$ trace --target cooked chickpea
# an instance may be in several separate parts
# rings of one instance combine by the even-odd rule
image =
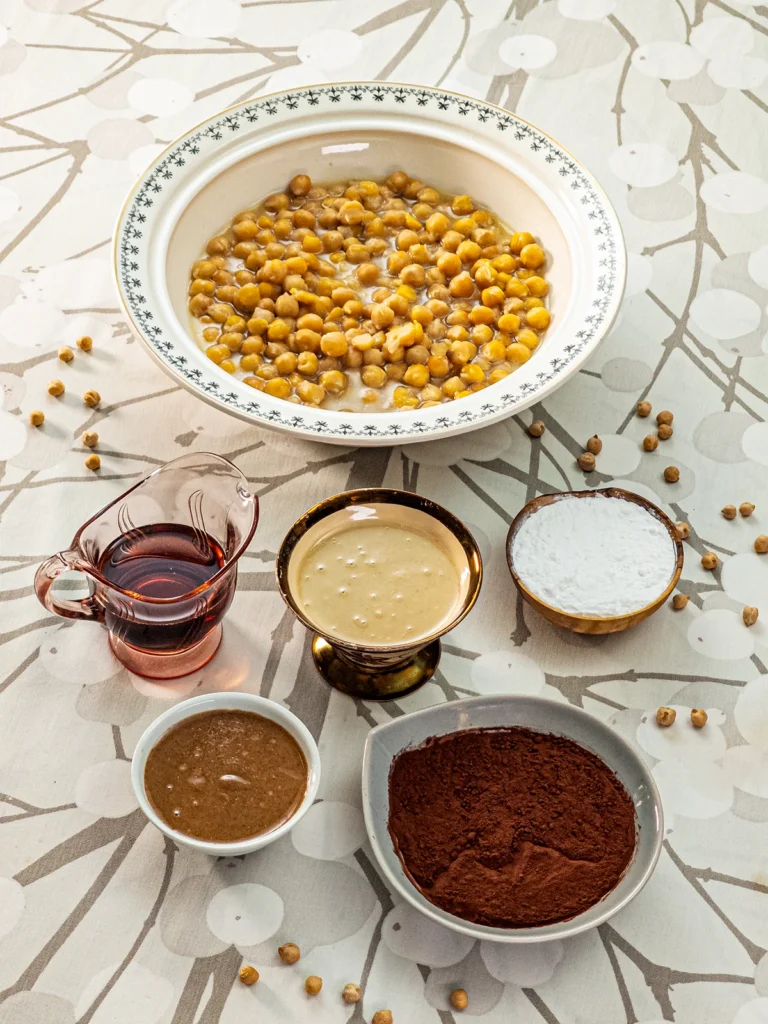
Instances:
[[[315,187],[307,174],[296,174],[285,191],[268,197],[259,207],[236,214],[226,231],[210,239],[205,254],[190,268],[189,311],[201,321],[199,335],[209,358],[226,372],[242,374],[248,386],[284,400],[320,406],[328,395],[342,395],[356,374],[368,390],[354,393],[353,402],[372,403],[388,381],[397,384],[391,400],[397,409],[426,408],[470,395],[503,379],[528,358],[551,321],[544,302],[550,286],[540,271],[546,260],[544,251],[527,231],[508,236],[489,210],[477,209],[468,195],[447,196],[402,172],[394,172],[383,186],[369,179],[331,188]]]
[[[528,360],[531,356],[531,350],[527,345],[515,342],[506,347],[506,357],[509,361],[522,364]]]

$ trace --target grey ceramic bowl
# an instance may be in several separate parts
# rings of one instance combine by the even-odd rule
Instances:
[[[451,929],[480,939],[508,943],[528,943],[567,938],[601,924],[630,902],[648,881],[660,854],[663,835],[663,815],[660,797],[649,769],[632,747],[609,726],[586,712],[571,705],[532,696],[498,695],[470,698],[436,706],[396,719],[371,730],[366,743],[363,766],[363,808],[371,845],[385,877],[393,889],[424,914]],[[614,771],[633,799],[638,823],[637,849],[629,868],[617,886],[597,904],[572,919],[538,927],[513,929],[478,925],[445,912],[427,900],[408,879],[395,852],[387,827],[389,807],[388,782],[391,763],[400,750],[418,745],[431,736],[443,735],[464,729],[520,725],[537,731],[568,737],[598,755]]]

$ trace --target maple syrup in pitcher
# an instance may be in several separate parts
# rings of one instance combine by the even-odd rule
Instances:
[[[130,601],[111,600],[104,608],[106,625],[115,637],[131,646],[152,652],[178,651],[194,645],[222,619],[233,598],[236,581],[233,571],[230,586],[210,588],[205,586],[226,564],[226,555],[220,544],[204,531],[183,524],[157,523],[130,531],[116,538],[105,550],[98,564],[99,571],[109,583],[127,593],[128,598],[139,598],[142,602],[140,606]]]

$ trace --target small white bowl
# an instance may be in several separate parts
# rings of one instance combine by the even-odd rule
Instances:
[[[271,700],[252,694],[228,692],[207,694],[179,703],[162,714],[150,724],[139,740],[132,759],[131,779],[140,807],[148,819],[161,831],[179,844],[213,856],[238,856],[256,851],[280,838],[291,830],[313,804],[319,785],[321,769],[319,752],[314,738],[300,719],[281,705]],[[281,725],[298,743],[307,762],[309,774],[306,793],[302,802],[292,817],[275,829],[251,838],[232,842],[214,842],[197,839],[172,828],[159,817],[148,800],[144,784],[145,765],[150,751],[171,727],[194,715],[215,710],[237,710],[253,712]]]
[[[484,941],[521,944],[568,938],[600,925],[629,903],[647,883],[658,860],[663,840],[663,814],[660,796],[649,768],[627,741],[603,721],[574,706],[539,697],[503,694],[465,699],[433,706],[378,726],[367,735],[363,765],[363,805],[365,821],[372,848],[387,883],[423,914],[455,931]],[[634,803],[637,826],[637,840],[633,859],[619,883],[596,904],[570,919],[536,927],[506,928],[477,924],[446,912],[428,900],[408,878],[397,855],[388,830],[390,768],[395,757],[406,748],[418,746],[428,738],[467,729],[518,726],[571,739],[600,757],[623,783]]]

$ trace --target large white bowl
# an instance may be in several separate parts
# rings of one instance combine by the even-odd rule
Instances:
[[[532,696],[499,695],[466,699],[434,706],[396,719],[373,729],[366,739],[363,768],[363,805],[366,824],[372,848],[384,875],[392,887],[422,913],[453,930],[479,939],[507,943],[529,943],[566,938],[596,927],[629,903],[647,883],[660,854],[663,837],[663,816],[661,800],[650,770],[634,749],[621,736],[602,721],[572,705]],[[633,800],[637,822],[637,844],[633,859],[617,886],[594,906],[569,920],[535,927],[513,929],[480,925],[455,916],[430,903],[408,878],[397,855],[388,830],[389,808],[389,773],[394,758],[405,748],[418,746],[428,738],[467,729],[520,725],[544,733],[568,737],[599,756],[622,782]]]
[[[609,330],[618,310],[625,284],[626,257],[618,219],[603,191],[590,173],[554,140],[513,114],[488,103],[438,89],[375,83],[351,83],[298,89],[249,101],[211,118],[170,145],[137,181],[119,216],[113,249],[120,298],[135,329],[155,359],[182,385],[211,404],[247,420],[327,442],[379,445],[443,437],[484,426],[542,400],[579,368]],[[532,231],[547,248],[552,326],[533,358],[504,380],[468,398],[426,410],[349,413],[294,405],[253,390],[212,363],[193,339],[187,307],[188,271],[208,240],[241,209],[282,188],[298,172],[308,172],[317,182],[358,177],[382,178],[398,167],[447,192],[466,192],[495,211],[511,229]]]
[[[296,715],[274,701],[253,694],[229,692],[217,692],[188,699],[168,709],[152,722],[139,739],[132,758],[131,779],[141,810],[157,828],[179,844],[212,856],[239,856],[253,852],[279,839],[293,828],[314,803],[320,780],[320,757],[316,742],[307,728]],[[243,840],[228,842],[210,842],[192,837],[171,827],[156,813],[147,796],[144,784],[144,771],[150,751],[170,728],[189,717],[214,710],[237,710],[253,712],[282,726],[298,743],[306,760],[309,774],[306,793],[300,805],[291,817],[275,829]]]

